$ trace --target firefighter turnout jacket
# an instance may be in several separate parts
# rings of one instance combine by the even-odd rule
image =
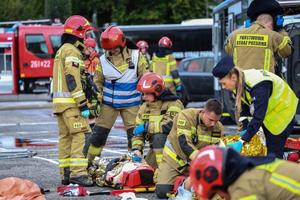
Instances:
[[[81,67],[83,64],[83,57],[80,51],[72,44],[66,43],[60,48],[55,57],[55,60],[53,72],[53,105],[54,113],[61,113],[69,108],[79,108],[87,105],[87,100],[82,87],[81,80]]]
[[[163,152],[163,160],[167,162],[169,166],[174,168],[179,171],[184,168],[193,157],[197,154],[198,150],[208,145],[213,144],[218,144],[220,141],[220,139],[223,135],[223,125],[219,122],[212,128],[207,128],[202,120],[202,115],[203,109],[188,108],[184,110],[177,115],[174,119],[174,125],[167,139]]]
[[[162,158],[162,152],[166,138],[172,128],[173,122],[174,117],[184,108],[181,102],[177,97],[167,90],[167,95],[165,95],[154,102],[144,102],[141,106],[138,112],[136,119],[136,124],[137,126],[141,124],[147,124],[147,129],[145,134],[140,135],[132,137],[132,148],[137,149],[142,151],[144,147],[145,141],[149,141],[151,149],[154,149],[156,164],[149,163],[147,159],[146,159],[149,164],[155,167],[159,164]]]
[[[141,94],[136,90],[138,80],[142,75],[148,71],[149,67],[145,59],[138,50],[134,50],[130,49],[125,46],[120,54],[116,56],[111,56],[107,54],[109,53],[103,54],[100,58],[100,64],[96,71],[94,79],[96,85],[98,89],[104,96],[100,96],[100,100],[106,105],[110,106],[114,108],[123,108],[140,105]]]
[[[58,154],[61,179],[64,181],[68,182],[70,178],[76,178],[87,175],[87,170],[86,170],[88,163],[83,153],[83,149],[85,142],[85,134],[91,132],[87,120],[80,115],[80,109],[87,109],[87,100],[82,87],[81,80],[81,68],[83,64],[83,58],[81,52],[73,45],[69,43],[64,43],[57,52],[55,57],[53,73],[53,110],[57,117],[59,133]]]
[[[233,184],[229,186],[228,191],[232,199],[247,200],[257,199],[262,200],[281,199],[290,200],[295,199],[300,199],[300,170],[299,165],[294,163],[282,160],[275,160],[274,162],[263,164],[249,170],[246,170]]]
[[[97,53],[98,52],[94,52],[84,61],[85,67],[86,72],[92,75],[94,75],[95,72],[97,67],[98,67],[99,63],[100,63],[99,56]]]
[[[287,33],[283,29],[279,32],[274,31],[266,28],[258,22],[256,21],[248,28],[242,28],[235,31],[228,37],[225,43],[225,50],[229,55],[233,56],[234,61],[235,65],[242,69],[263,69],[275,73],[275,69],[276,63],[275,56],[277,55],[284,58],[288,57],[292,51],[291,47],[292,43]]]
[[[172,93],[176,94],[176,86],[180,85],[180,80],[177,69],[176,61],[172,54],[168,54],[161,57],[160,57],[155,54],[154,54],[152,58],[152,60],[151,71],[158,74],[162,76],[165,83],[165,87],[170,89]]]

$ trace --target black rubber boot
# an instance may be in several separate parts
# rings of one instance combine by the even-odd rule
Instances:
[[[75,184],[82,185],[80,186],[90,187],[94,185],[92,179],[91,179],[86,175],[81,175],[83,176],[71,177],[70,179],[70,183]]]
[[[90,137],[92,133],[88,132],[90,133],[86,133],[85,136],[85,144],[83,149],[83,153],[85,157],[87,157],[88,149],[90,145]]]
[[[133,136],[133,132],[134,128],[131,128],[127,130],[127,136],[128,144],[127,144],[129,152],[132,148],[132,141],[131,141]]]
[[[69,167],[65,167],[64,170],[64,179],[61,180],[61,184],[64,185],[69,185],[70,183],[70,168]]]

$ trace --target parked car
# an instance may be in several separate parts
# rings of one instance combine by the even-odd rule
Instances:
[[[184,59],[179,63],[178,68],[179,74],[183,84],[188,94],[189,101],[205,101],[210,98],[214,98],[215,94],[214,89],[214,78],[212,74],[212,70],[214,66],[214,61],[212,56],[205,56],[201,57],[188,58]]]

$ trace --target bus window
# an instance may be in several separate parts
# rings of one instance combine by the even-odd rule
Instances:
[[[52,46],[54,54],[56,54],[57,51],[61,45],[61,35],[50,35],[51,46]]]
[[[26,34],[25,37],[26,44],[26,48],[31,52],[39,57],[49,56],[48,55],[48,50],[44,36],[41,34],[36,34],[32,35],[30,34]]]
[[[173,56],[178,60],[182,60],[183,58],[204,56],[203,55],[211,53],[212,49],[212,25],[200,25],[202,24],[194,25],[172,24],[167,24],[165,25],[140,25],[124,26],[120,26],[124,33],[126,37],[135,42],[141,40],[145,40],[149,45],[148,53],[153,54],[158,48],[158,42],[162,36],[167,36],[172,40],[173,44],[172,51],[173,49]]]

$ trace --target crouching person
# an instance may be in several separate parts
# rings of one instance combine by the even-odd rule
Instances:
[[[150,145],[150,150],[147,155],[145,159],[149,165],[156,169],[161,161],[163,148],[167,137],[172,127],[174,117],[184,108],[181,102],[177,96],[170,92],[170,90],[165,88],[163,80],[161,76],[157,74],[153,73],[145,73],[139,81],[137,86],[137,90],[143,93],[143,100],[145,101],[141,106],[138,112],[136,120],[136,126],[133,132],[134,135],[132,141],[132,149],[134,155],[142,155],[143,150],[145,141],[149,141]]]
[[[223,133],[223,125],[219,122],[222,112],[222,104],[217,100],[211,99],[206,102],[204,109],[198,109],[192,108],[184,110],[177,115],[174,119],[174,124],[167,139],[163,152],[163,157],[158,169],[156,191],[156,195],[160,198],[166,198],[168,193],[172,191],[176,177],[182,175],[187,175],[189,162],[195,157],[200,149],[211,144],[218,144]]]
[[[278,199],[300,199],[300,169],[298,164],[282,160],[277,159],[273,156],[261,157],[248,157],[242,156],[237,152],[231,148],[223,148],[212,145],[202,149],[191,163],[190,171],[190,175],[193,188],[199,199],[210,199],[216,194],[218,194],[227,200],[245,199],[257,199],[261,200]]]

